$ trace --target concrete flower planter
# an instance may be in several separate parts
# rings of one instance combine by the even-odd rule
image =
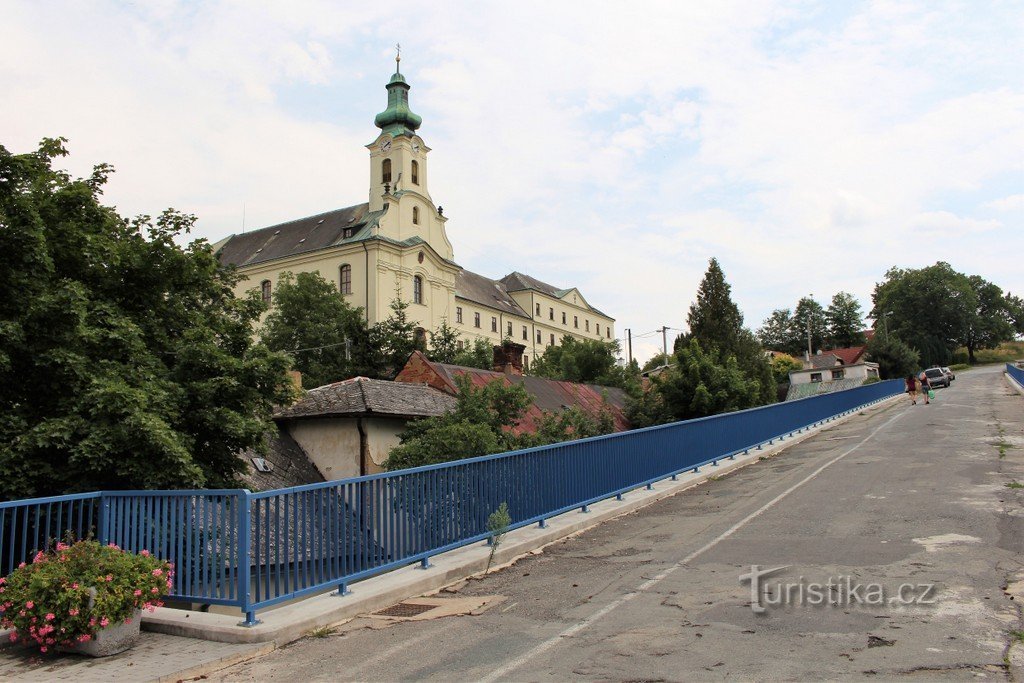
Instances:
[[[123,623],[113,624],[99,630],[91,640],[69,647],[60,647],[60,651],[95,657],[103,657],[113,655],[128,650],[136,644],[140,636],[141,610],[135,610],[131,618],[131,623]]]

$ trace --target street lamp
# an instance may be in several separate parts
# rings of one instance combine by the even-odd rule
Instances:
[[[887,311],[882,315],[885,337],[888,338],[888,330],[887,319],[892,313],[892,311]]]

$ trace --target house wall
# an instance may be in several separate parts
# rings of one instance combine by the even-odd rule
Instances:
[[[399,435],[405,430],[408,420],[392,418],[364,418],[364,428],[367,434],[368,450],[367,474],[372,474],[384,471],[383,465],[390,453],[391,449],[400,443]]]
[[[864,380],[870,377],[878,377],[877,367],[864,364],[853,364],[855,365],[829,367],[816,370],[807,370],[797,371],[790,374],[790,384],[808,384],[812,382],[812,375],[816,373],[821,373],[821,382],[828,382],[833,380],[832,371],[841,371],[843,376],[835,379],[857,379]]]
[[[288,421],[287,428],[292,437],[304,450],[325,479],[332,480],[360,476],[360,437],[355,418],[326,417]]]

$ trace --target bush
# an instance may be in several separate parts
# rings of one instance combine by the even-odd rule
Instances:
[[[950,370],[956,372],[970,369],[970,365],[966,363],[958,363],[950,366]]]
[[[37,644],[44,654],[54,645],[68,647],[91,640],[100,629],[110,624],[129,623],[138,609],[155,610],[169,591],[173,575],[172,566],[143,551],[138,555],[124,551],[113,545],[104,546],[94,541],[81,541],[73,544],[57,543],[52,551],[37,553],[31,564],[22,563],[8,577],[0,577],[0,627],[16,629],[9,640]]]

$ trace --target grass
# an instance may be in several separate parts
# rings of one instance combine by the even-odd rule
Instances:
[[[975,359],[977,364],[1010,362],[1024,358],[1024,342],[1015,342],[1004,342],[994,349],[983,349],[975,351]],[[966,349],[961,348],[956,353],[966,355]]]
[[[1009,635],[1010,639],[1019,643],[1024,643],[1024,630],[1010,630]]]
[[[308,634],[310,637],[317,638],[325,638],[329,637],[337,632],[336,628],[328,626],[323,626],[312,629]]]
[[[1004,485],[1004,486],[1011,489],[1020,489],[1024,488],[1024,484],[1021,484],[1015,480]]]
[[[951,371],[956,372],[960,372],[968,370],[972,367],[966,363],[957,363],[949,366]]]

